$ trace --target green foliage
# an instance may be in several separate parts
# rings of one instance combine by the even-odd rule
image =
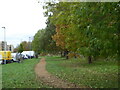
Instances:
[[[30,49],[31,42],[24,41],[20,43],[24,46],[23,47],[24,51],[29,51]]]
[[[20,46],[18,48],[18,52],[21,53],[23,52],[23,45],[21,43]]]
[[[31,43],[32,42],[23,41],[19,44],[21,45],[19,45],[15,48],[14,52],[20,52],[20,53],[24,51],[27,51],[32,50]]]
[[[59,2],[61,3],[53,4],[48,4],[47,12],[52,12],[53,14],[50,18],[50,20],[56,27],[59,26],[59,31],[57,27],[56,30],[57,34],[56,32],[54,39],[58,45],[58,42],[60,47],[63,48],[63,46],[68,50],[74,52],[80,53],[86,56],[91,56],[96,57],[100,56],[103,57],[107,57],[112,56],[112,57],[116,56],[116,53],[119,57],[118,50],[119,30],[118,30],[119,16],[118,18],[119,12],[120,4],[116,2],[104,3],[97,2],[93,2],[89,3],[90,2],[85,3],[77,2]],[[63,37],[61,36],[62,34],[63,36]],[[59,37],[61,38],[56,38]]]
[[[91,64],[87,64],[87,60],[85,59],[72,59],[66,60],[63,58],[57,57],[59,56],[55,56],[53,57],[46,57],[47,65],[47,70],[54,75],[55,75],[60,78],[69,82],[71,82],[81,86],[82,87],[100,88],[118,88],[118,67],[117,63],[119,62],[113,60],[109,61],[102,61],[104,60],[95,61],[95,62]]]
[[[32,47],[35,52],[40,53],[44,48],[44,44],[45,46],[43,38],[45,31],[43,28],[42,30],[40,30],[35,34],[34,39],[32,42]]]
[[[61,48],[57,47],[55,41],[52,40],[52,37],[55,33],[55,27],[49,20],[49,18],[47,22],[47,27],[44,29],[40,30],[35,34],[34,39],[32,42],[32,47],[35,52],[39,53],[43,52],[48,53],[57,53],[60,49]]]
[[[48,86],[43,85],[41,82],[36,79],[36,74],[35,76],[34,68],[35,64],[36,64],[40,61],[37,59],[29,59],[31,60],[26,60],[21,63],[13,63],[7,64],[2,66],[2,88],[43,88]]]

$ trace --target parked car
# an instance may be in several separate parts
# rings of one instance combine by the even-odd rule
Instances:
[[[26,59],[30,58],[28,59],[33,58],[35,57],[35,52],[33,51],[23,51],[22,53],[25,57]]]
[[[2,64],[2,55],[0,55],[0,64]]]
[[[24,59],[24,55],[23,55],[20,53],[12,53],[12,58],[13,62],[20,62]]]
[[[16,54],[18,53],[11,53],[12,57],[13,62],[14,61],[18,61],[16,59]]]
[[[21,62],[23,59],[23,55],[21,53],[17,53],[16,56],[16,60],[17,58],[18,62]]]
[[[11,63],[12,59],[11,55],[11,51],[0,51],[0,60],[2,60],[2,64]]]
[[[2,60],[0,60],[0,64],[2,64]]]

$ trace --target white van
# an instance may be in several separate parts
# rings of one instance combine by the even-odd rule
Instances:
[[[35,56],[35,52],[33,51],[23,51],[22,54],[27,58],[34,58]]]
[[[13,62],[14,61],[17,61],[16,56],[17,53],[11,53],[12,57]]]

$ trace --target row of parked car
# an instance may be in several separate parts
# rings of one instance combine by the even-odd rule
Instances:
[[[12,53],[9,51],[0,51],[0,64],[4,64],[12,62],[20,62],[25,59],[30,59],[35,57],[35,52],[33,51],[24,51],[21,53]]]
[[[13,61],[16,61],[24,59],[30,59],[35,57],[35,52],[33,51],[24,51],[21,53],[11,53]]]

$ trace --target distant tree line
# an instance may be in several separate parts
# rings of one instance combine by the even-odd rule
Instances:
[[[24,51],[31,51],[32,49],[32,43],[31,42],[23,41],[14,49],[14,52],[19,52],[20,53]]]

